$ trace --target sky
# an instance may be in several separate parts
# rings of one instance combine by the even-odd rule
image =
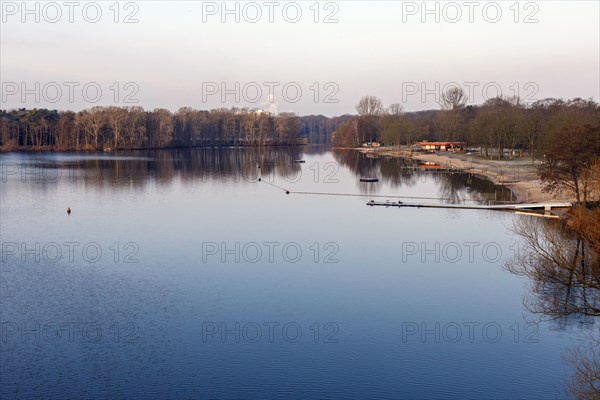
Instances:
[[[165,108],[174,111],[184,106],[199,109],[245,107],[277,112],[293,112],[300,115],[319,114],[332,116],[355,112],[355,105],[364,94],[378,96],[386,106],[400,102],[406,112],[439,108],[440,93],[452,86],[461,86],[469,96],[468,104],[478,104],[497,95],[518,96],[526,103],[549,97],[600,99],[600,0],[588,1],[319,1],[227,1],[208,2],[198,1],[106,1],[42,2],[2,1],[0,32],[1,109],[42,107],[63,110],[79,110],[97,106],[140,106],[146,109]]]

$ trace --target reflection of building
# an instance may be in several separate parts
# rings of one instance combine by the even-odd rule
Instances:
[[[417,165],[418,168],[425,169],[439,169],[443,168],[443,166],[439,164],[432,162],[422,162]]]
[[[421,142],[417,142],[416,145],[420,146],[422,150],[427,151],[460,151],[466,146],[466,142],[432,142],[425,141]]]

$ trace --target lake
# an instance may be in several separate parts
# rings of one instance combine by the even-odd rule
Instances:
[[[333,152],[326,148],[278,147],[168,150],[97,153],[1,153],[1,223],[0,318],[2,326],[0,395],[3,399],[56,398],[362,398],[565,399],[565,384],[573,370],[562,361],[562,354],[587,328],[539,321],[522,305],[529,280],[508,273],[503,265],[519,252],[519,240],[510,228],[524,216],[483,210],[368,207],[367,201],[485,204],[513,199],[511,192],[470,175],[437,172],[407,160],[370,158],[357,152]],[[360,178],[379,178],[377,183],[361,183]]]

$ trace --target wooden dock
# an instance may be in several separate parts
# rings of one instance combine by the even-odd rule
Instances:
[[[389,201],[383,202],[377,202],[372,200],[366,204],[371,206],[419,208],[433,208],[456,209],[487,210],[532,213],[549,213],[554,209],[563,209],[572,207],[572,203],[560,202],[517,204],[487,205],[474,205],[452,204],[429,204],[417,203],[393,202]]]

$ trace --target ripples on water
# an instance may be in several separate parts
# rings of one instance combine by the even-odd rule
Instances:
[[[569,335],[540,326],[537,343],[525,343],[521,332],[515,341],[510,327],[516,323],[523,329],[523,281],[501,269],[515,239],[507,229],[515,216],[484,211],[377,209],[365,206],[371,195],[443,197],[454,203],[512,199],[510,192],[464,174],[436,174],[419,170],[407,161],[369,159],[357,153],[301,152],[301,148],[210,149],[98,154],[0,154],[3,165],[25,165],[48,179],[19,174],[3,176],[1,199],[2,243],[25,243],[30,246],[70,242],[97,243],[103,252],[99,262],[89,263],[80,254],[71,262],[65,253],[57,262],[26,256],[25,261],[4,252],[0,278],[0,306],[3,334],[1,360],[2,398],[391,398],[563,398],[563,381],[569,372],[560,360],[561,349],[569,343]],[[432,246],[466,242],[495,243],[505,252],[500,260],[490,262],[478,254],[471,262],[465,254],[455,262],[416,255],[403,259],[403,243]],[[492,344],[479,335],[472,343],[464,336],[455,343],[431,335],[402,337],[407,323],[428,326],[471,323],[495,323],[504,330],[500,339]],[[205,259],[207,242],[231,246],[265,242],[296,243],[304,254],[295,264],[278,253],[271,263],[265,252],[256,263],[220,254]],[[202,337],[208,323],[229,328],[262,326],[262,337],[255,343],[231,334]],[[259,164],[263,180],[293,191],[364,194],[360,197],[291,195],[257,180]],[[295,344],[278,330],[290,322],[303,330]],[[124,263],[127,242],[137,244],[136,263]],[[55,326],[77,326],[83,330],[57,337]],[[333,263],[324,263],[328,242],[337,245]],[[279,324],[272,342],[264,323]],[[22,328],[31,329],[38,324],[49,331],[22,334]],[[378,176],[378,184],[359,183],[363,176]],[[121,249],[116,263],[111,248],[116,241]],[[316,241],[321,249],[316,257],[312,247]],[[67,205],[74,209],[70,218],[65,212]],[[315,343],[315,322],[320,336]],[[329,342],[324,337],[335,331]],[[291,162],[303,158],[306,164]]]

